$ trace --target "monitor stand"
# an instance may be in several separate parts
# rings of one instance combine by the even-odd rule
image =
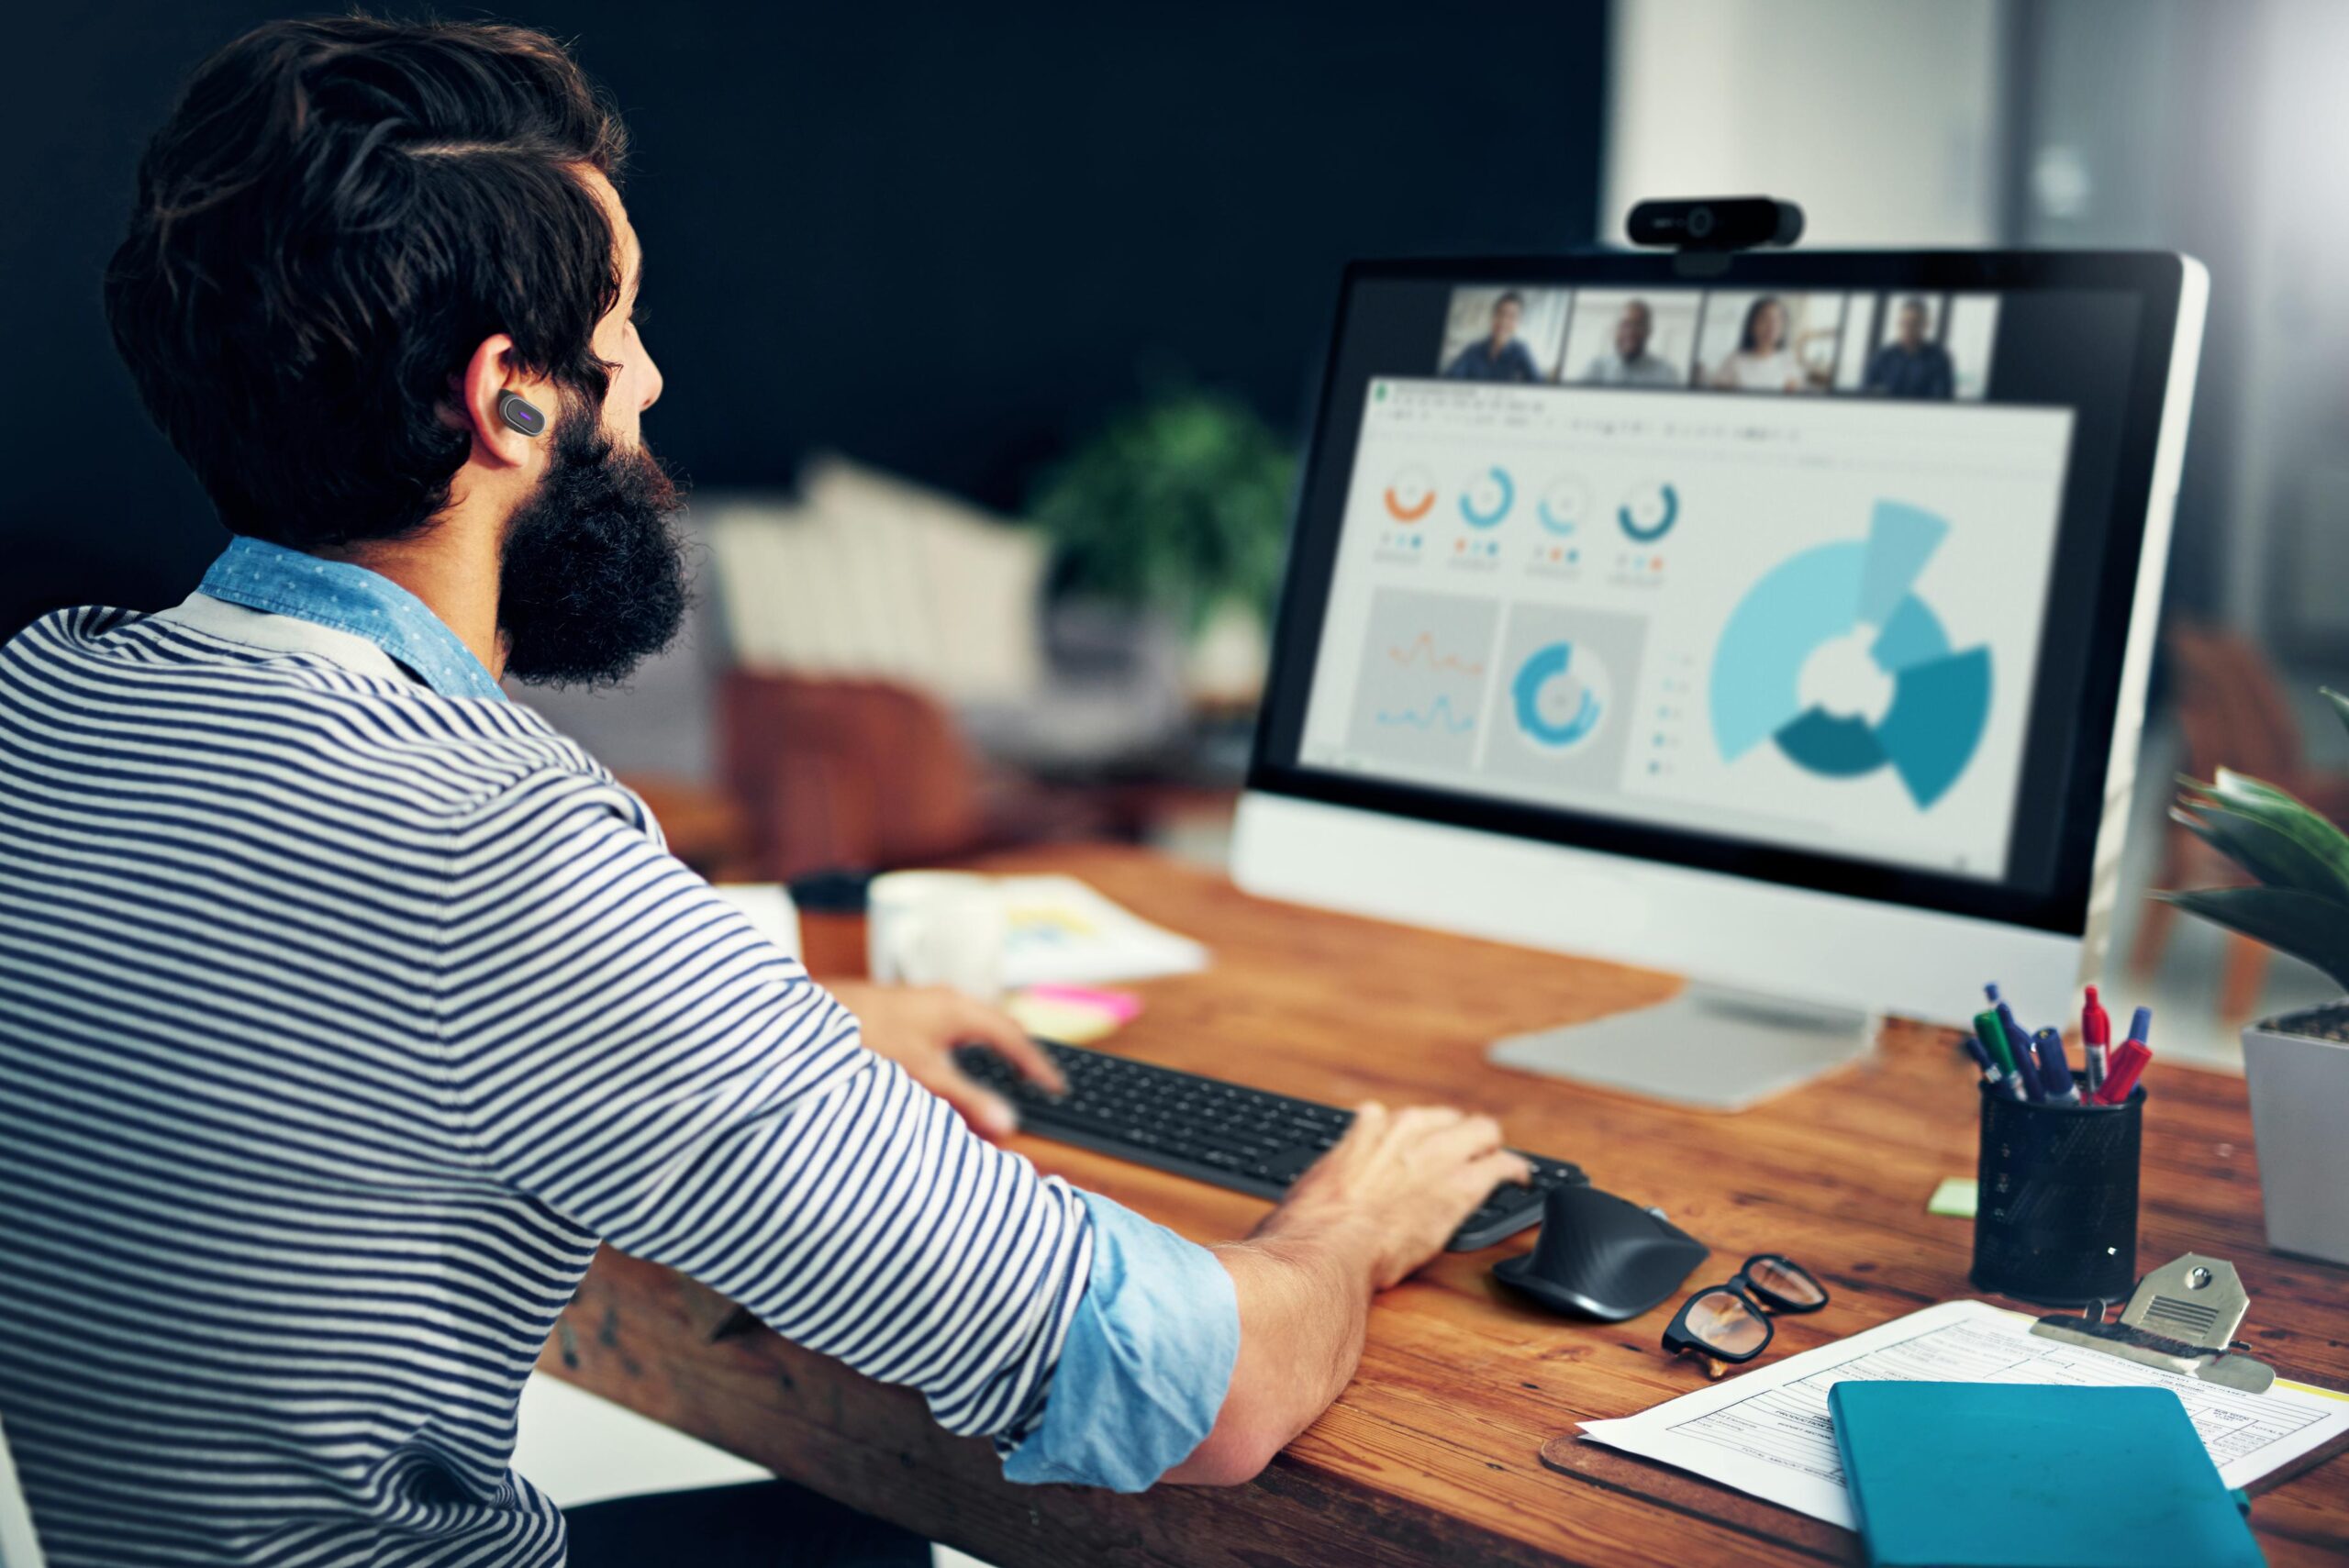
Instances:
[[[1488,1059],[1497,1065],[1705,1109],[1740,1111],[1857,1060],[1871,1052],[1880,1019],[1865,1012],[1690,982],[1678,995],[1658,1004],[1587,1021],[1504,1038],[1489,1047]]]

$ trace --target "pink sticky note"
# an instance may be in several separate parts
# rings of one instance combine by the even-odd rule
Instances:
[[[1108,1013],[1120,1024],[1130,1023],[1143,1011],[1142,999],[1135,994],[1064,984],[1041,984],[1028,987],[1025,994],[1038,1000],[1068,1006],[1097,1009]]]

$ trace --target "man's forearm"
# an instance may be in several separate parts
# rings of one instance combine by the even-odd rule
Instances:
[[[1503,1150],[1497,1121],[1442,1107],[1408,1107],[1395,1113],[1374,1101],[1359,1106],[1345,1136],[1297,1181],[1249,1241],[1216,1251],[1235,1287],[1241,1341],[1223,1403],[1208,1435],[1165,1479],[1227,1485],[1249,1480],[1335,1400],[1352,1378],[1363,1349],[1370,1298],[1433,1256],[1498,1182],[1526,1182],[1531,1173],[1525,1159]]]
[[[1241,1344],[1229,1392],[1210,1434],[1188,1458],[1166,1475],[1169,1481],[1227,1485],[1246,1480],[1317,1418],[1350,1383],[1362,1352],[1372,1286],[1375,1247],[1353,1226],[1264,1231],[1248,1240],[1214,1249],[1234,1283],[1241,1323]]]

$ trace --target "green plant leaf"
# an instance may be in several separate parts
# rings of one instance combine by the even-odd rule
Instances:
[[[2241,813],[2210,802],[2181,801],[2171,812],[2171,819],[2190,830],[2266,885],[2298,889],[2349,907],[2349,859],[2327,858],[2260,817]],[[2349,851],[2349,839],[2343,840],[2343,851]]]
[[[1030,498],[1030,512],[1056,545],[1055,585],[1129,605],[1158,608],[1198,625],[1224,603],[1236,602],[1267,613],[1282,573],[1296,471],[1296,459],[1286,442],[1244,404],[1224,395],[1174,386],[1113,416],[1098,432],[1045,474]]]
[[[2221,769],[2202,799],[2183,803],[2206,814],[2221,811],[2254,821],[2288,839],[2301,849],[2332,866],[2345,884],[2349,884],[2349,837],[2321,814],[2284,791],[2257,779]]]
[[[2266,887],[2198,889],[2157,894],[2157,897],[2224,928],[2243,934],[2315,966],[2349,991],[2349,909],[2321,897],[2294,889]]]
[[[2349,728],[2349,696],[2330,688],[2321,688],[2321,695],[2332,704],[2337,715],[2342,720],[2345,728]]]

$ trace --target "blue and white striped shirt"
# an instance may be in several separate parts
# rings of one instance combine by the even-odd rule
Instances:
[[[0,649],[0,1415],[55,1563],[560,1564],[560,1514],[508,1466],[519,1388],[599,1240],[678,1267],[739,1300],[793,1340],[921,1392],[946,1428],[995,1439],[1014,1478],[1141,1486],[1190,1451],[1214,1419],[1238,1346],[1230,1281],[1211,1255],[970,1135],[946,1106],[860,1044],[854,1019],[665,850],[642,803],[522,705],[434,689],[429,628],[265,613],[203,594],[158,617],[95,607],[50,615]]]

